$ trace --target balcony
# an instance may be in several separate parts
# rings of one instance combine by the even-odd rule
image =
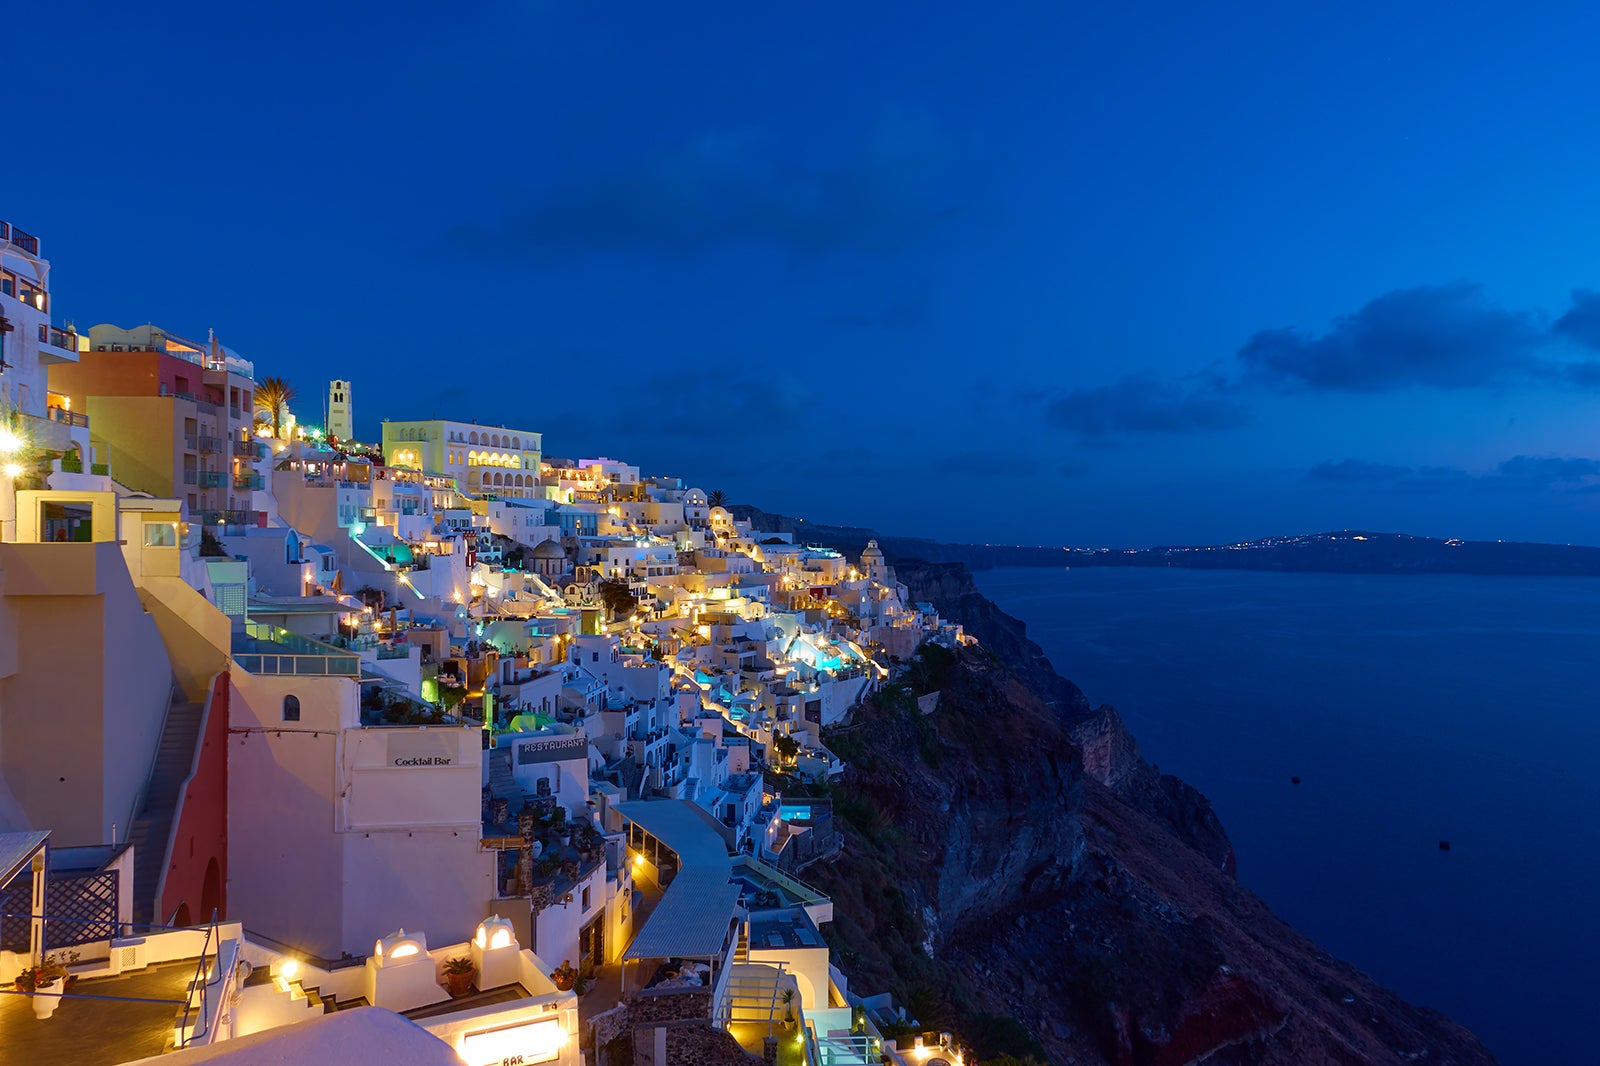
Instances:
[[[264,478],[258,474],[251,473],[235,475],[233,485],[236,490],[260,490],[264,488]]]
[[[214,436],[199,435],[197,438],[197,450],[204,453],[216,453],[222,450],[222,440]]]
[[[41,323],[38,330],[42,361],[46,363],[76,362],[78,358],[79,346],[79,338],[75,331],[65,331]]]
[[[198,485],[202,488],[210,488],[221,487],[225,482],[225,474],[220,471],[198,471]]]
[[[236,526],[251,525],[256,524],[254,513],[244,510],[203,510],[198,513],[199,521],[205,526],[228,525]]]
[[[194,470],[185,470],[183,473],[183,483],[187,485],[196,485],[198,482],[198,471]]]
[[[232,445],[232,452],[234,456],[242,458],[255,459],[263,458],[266,453],[266,445],[262,442],[251,440],[233,440]]]
[[[90,420],[86,414],[79,412],[73,412],[66,408],[57,406],[47,408],[47,417],[49,421],[77,427],[87,428]]]
[[[38,238],[4,222],[0,222],[0,239],[4,239],[29,255],[39,256],[39,245]]]
[[[233,659],[246,671],[260,675],[335,676],[360,677],[360,657],[278,627],[250,622],[245,627],[245,634],[234,634],[231,651]]]

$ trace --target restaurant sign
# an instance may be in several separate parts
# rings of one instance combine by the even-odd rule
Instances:
[[[519,741],[517,745],[517,765],[527,765],[583,758],[587,758],[588,740],[582,733],[573,735],[561,735]]]
[[[458,738],[453,732],[401,732],[388,735],[388,765],[401,768],[457,765]]]

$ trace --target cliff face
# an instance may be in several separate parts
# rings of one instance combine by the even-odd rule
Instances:
[[[1031,1054],[1052,1062],[1138,1066],[1302,1066],[1424,1062],[1440,1066],[1478,1066],[1494,1060],[1469,1032],[1434,1012],[1411,1006],[1298,934],[1232,878],[1233,852],[1209,803],[1195,789],[1147,764],[1113,707],[1091,708],[1075,685],[1057,676],[1022,624],[982,597],[960,564],[926,564],[902,558],[893,563],[914,599],[929,601],[979,639],[980,649],[928,652],[907,674],[907,685],[888,690],[827,740],[850,767],[831,791],[849,841],[843,859],[805,873],[835,898],[837,918],[827,931],[842,969],[863,988],[894,990],[923,1025],[953,1027],[982,1057]],[[919,714],[913,697],[933,690],[941,694],[933,714]]]

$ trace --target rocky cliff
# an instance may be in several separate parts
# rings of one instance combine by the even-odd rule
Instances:
[[[1113,707],[1091,708],[1077,687],[1056,675],[1023,626],[982,596],[961,564],[930,564],[890,556],[913,599],[931,602],[982,641],[978,649],[926,651],[905,675],[826,739],[850,767],[830,790],[849,842],[841,860],[806,871],[836,902],[836,918],[827,931],[840,966],[860,988],[893,990],[923,1025],[953,1027],[983,1058],[1031,1056],[1058,1064],[1294,1066],[1421,1063],[1478,1066],[1495,1060],[1469,1032],[1435,1012],[1411,1006],[1294,931],[1232,877],[1233,852],[1211,806],[1195,789],[1147,764]],[[940,693],[932,714],[919,713],[916,696]]]

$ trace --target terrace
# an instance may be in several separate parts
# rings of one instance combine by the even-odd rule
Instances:
[[[291,632],[283,627],[248,622],[243,633],[234,633],[231,651],[234,661],[247,672],[264,675],[360,676],[359,656]]]

